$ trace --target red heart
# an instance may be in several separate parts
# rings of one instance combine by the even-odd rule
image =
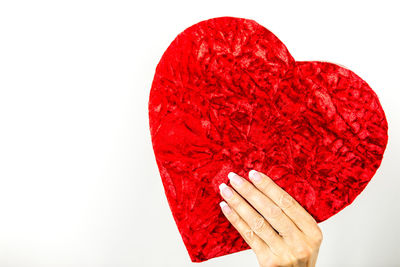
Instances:
[[[365,187],[380,165],[387,142],[387,122],[377,96],[365,81],[349,70],[331,63],[319,62],[295,62],[282,42],[268,30],[252,20],[228,17],[223,17],[203,21],[190,27],[176,37],[163,55],[157,67],[150,94],[149,105],[149,118],[152,144],[168,201],[179,230],[192,261],[197,262],[250,248],[223,216],[218,205],[221,199],[217,185],[228,182],[227,175],[231,170],[247,178],[248,170],[255,169],[267,174],[289,193],[320,223],[349,205]]]

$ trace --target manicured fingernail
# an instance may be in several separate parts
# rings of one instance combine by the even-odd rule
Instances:
[[[227,199],[231,199],[229,198],[233,197],[233,193],[231,189],[224,183],[222,183],[219,187],[220,190],[222,195]]]
[[[232,172],[231,171],[228,175],[228,179],[229,178],[231,183],[237,186],[239,186],[243,183],[243,179],[238,175]]]
[[[249,172],[249,176],[252,182],[255,183],[259,183],[262,179],[262,178],[259,172],[255,171],[256,170],[252,170]]]
[[[221,201],[223,202],[220,202],[220,206],[222,210],[225,214],[229,214],[233,211],[231,209],[225,201]]]

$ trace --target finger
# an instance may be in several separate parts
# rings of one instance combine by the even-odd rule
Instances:
[[[223,213],[228,220],[240,234],[246,242],[253,250],[255,254],[259,257],[259,255],[264,255],[268,258],[274,257],[273,253],[268,246],[259,236],[255,234],[246,222],[223,200],[220,204]]]
[[[283,210],[286,215],[290,218],[305,235],[309,236],[313,236],[321,232],[314,218],[292,197],[274,182],[273,180],[263,173],[253,170],[249,172],[249,178],[258,189],[267,196]]]
[[[221,194],[226,201],[227,201],[229,205],[260,238],[268,245],[274,254],[279,255],[283,255],[288,248],[284,242],[281,236],[279,236],[267,221],[255,210],[234,190],[223,183],[220,187]]]
[[[289,237],[293,239],[293,236],[298,235],[302,235],[301,231],[297,227],[290,218],[288,218],[284,212],[268,197],[260,191],[252,184],[242,177],[232,172],[229,172],[228,176],[232,185],[236,191],[252,205],[270,224],[279,234],[285,238]]]

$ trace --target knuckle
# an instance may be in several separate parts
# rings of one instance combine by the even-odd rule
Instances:
[[[310,246],[304,245],[300,245],[302,246],[298,246],[295,252],[295,255],[298,260],[305,260],[311,257],[313,252],[313,250]]]
[[[244,221],[240,219],[238,219],[235,225],[234,225],[243,238],[248,244],[248,245],[253,246],[254,240],[254,234],[252,230],[248,228],[248,227]]]
[[[277,266],[292,266],[296,264],[297,262],[296,257],[293,255],[289,253],[289,254],[283,256],[283,257],[280,262]]]
[[[309,235],[308,233],[307,239],[314,245],[319,247],[321,245],[323,238],[323,237],[321,229],[317,226],[316,227],[315,226]]]
[[[274,205],[269,205],[266,209],[266,216],[269,218],[275,219],[281,216],[282,214],[282,213],[281,209]]]
[[[294,207],[296,203],[293,197],[286,193],[282,193],[284,194],[281,194],[279,201],[280,206],[286,209],[290,209]]]
[[[254,231],[254,232],[258,234],[259,233],[264,231],[266,227],[266,223],[264,218],[260,216],[256,218],[255,218],[253,222],[251,227]]]
[[[312,237],[311,237],[315,244],[319,246],[322,243],[323,239],[323,235],[321,229],[318,227],[316,227],[313,233]]]
[[[252,243],[254,239],[254,234],[253,230],[249,229],[250,230],[245,230],[244,233],[245,240],[250,243]]]

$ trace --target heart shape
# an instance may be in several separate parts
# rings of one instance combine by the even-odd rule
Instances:
[[[376,95],[366,82],[346,68],[328,62],[296,62],[281,41],[267,29],[252,20],[229,17],[222,17],[203,21],[188,28],[177,36],[164,53],[157,67],[149,98],[149,119],[153,148],[169,205],[181,235],[192,261],[197,262],[250,248],[224,217],[218,205],[221,200],[218,187],[223,182],[228,183],[227,175],[231,170],[246,178],[249,170],[255,169],[266,174],[291,195],[320,223],[350,204],[365,187],[380,165],[387,142],[387,123],[384,112]]]

